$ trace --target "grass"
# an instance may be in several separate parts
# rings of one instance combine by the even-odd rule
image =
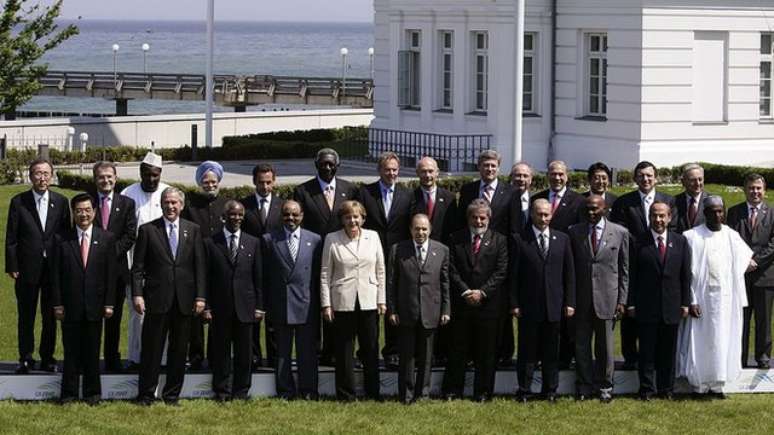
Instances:
[[[539,402],[522,405],[503,397],[484,405],[463,401],[451,402],[427,401],[408,408],[391,401],[383,403],[363,402],[344,404],[332,401],[307,402],[289,402],[273,399],[259,399],[244,403],[221,404],[204,400],[182,401],[180,407],[173,408],[160,405],[143,408],[124,402],[105,403],[93,408],[82,405],[62,407],[48,403],[20,403],[9,401],[0,402],[0,433],[46,433],[55,431],[62,434],[103,433],[121,434],[194,433],[384,433],[392,434],[489,433],[587,433],[593,430],[614,433],[637,432],[660,433],[760,433],[774,426],[774,397],[766,394],[734,395],[726,401],[686,401],[642,403],[630,398],[620,398],[607,406],[595,401],[579,403],[564,397],[555,405]],[[16,360],[16,309],[11,280],[4,273],[0,279],[0,291],[5,292],[0,301],[0,360]],[[8,202],[13,195],[26,189],[22,186],[0,186],[0,226],[5,226]],[[708,191],[722,194],[729,205],[743,201],[741,190],[708,185]],[[676,194],[679,188],[666,187],[661,190]],[[5,231],[0,227],[0,242],[4,243]],[[61,358],[61,344],[56,351]],[[70,196],[75,192],[59,191]],[[121,345],[125,350],[125,336]]]

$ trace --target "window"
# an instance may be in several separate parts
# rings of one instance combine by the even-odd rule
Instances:
[[[441,31],[439,34],[440,47],[439,70],[439,102],[438,107],[442,110],[453,110],[453,97],[454,75],[453,67],[454,61],[453,50],[454,46],[453,35],[453,31]]]
[[[774,97],[772,90],[772,76],[774,61],[774,33],[765,33],[761,35],[761,51],[760,74],[760,116],[763,118],[772,118],[774,114],[774,110],[772,107],[772,101]]]
[[[607,59],[608,41],[607,34],[601,33],[591,33],[586,35],[586,58],[587,86],[586,92],[587,96],[586,115],[593,116],[605,117],[607,112],[607,101],[606,97],[607,85]]]
[[[473,112],[486,112],[488,105],[488,48],[489,46],[488,33],[484,31],[473,32],[473,61],[474,65],[473,72],[474,93],[473,94]]]
[[[536,38],[536,33],[525,33],[524,38],[524,59],[523,82],[523,113],[536,113],[535,102],[535,79],[536,75],[535,64],[536,48],[535,50]]]
[[[398,65],[399,72],[398,81],[398,106],[405,108],[419,109],[420,105],[420,82],[421,78],[420,69],[421,42],[421,31],[417,30],[408,30],[406,33],[406,44],[407,50],[403,50],[399,52]]]

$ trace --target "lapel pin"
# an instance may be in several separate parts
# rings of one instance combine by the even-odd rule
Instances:
[[[346,194],[345,193],[341,193],[342,198],[343,197],[346,197]]]
[[[556,240],[556,236],[552,236],[552,240]]]
[[[98,245],[98,241],[94,240],[93,243],[93,245]]]
[[[673,247],[673,246],[672,242],[671,242],[667,245],[671,248]]]
[[[444,200],[445,199],[441,198],[437,201],[442,202],[444,202]]]
[[[306,242],[307,247],[308,246],[311,246],[311,243],[310,242]]]
[[[244,250],[245,249],[244,246],[240,244],[240,249]]]
[[[53,203],[51,203],[50,206],[50,208],[54,208],[55,207]]]
[[[431,255],[436,256],[436,252],[431,252]]]
[[[566,202],[562,202],[561,204],[562,206],[566,206],[567,205]]]
[[[120,210],[120,208],[116,207],[115,210],[117,212],[121,211]]]

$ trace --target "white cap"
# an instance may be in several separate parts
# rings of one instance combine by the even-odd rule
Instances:
[[[162,168],[162,157],[159,155],[152,152],[148,152],[142,162],[142,163],[147,164],[154,167],[161,168]]]

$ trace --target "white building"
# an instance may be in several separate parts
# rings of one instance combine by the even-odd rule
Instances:
[[[615,167],[631,168],[638,160],[650,160],[661,166],[696,160],[740,164],[774,163],[774,104],[772,100],[772,63],[774,59],[774,2],[755,0],[526,0],[523,158],[541,169],[549,158],[565,159],[573,168],[583,168],[599,159]],[[514,159],[517,0],[375,0],[375,119],[372,124],[372,142],[433,152],[416,144],[451,142],[489,141],[490,146],[502,152],[507,163]],[[484,139],[460,137],[472,134],[482,134]],[[418,133],[397,135],[383,130]]]

